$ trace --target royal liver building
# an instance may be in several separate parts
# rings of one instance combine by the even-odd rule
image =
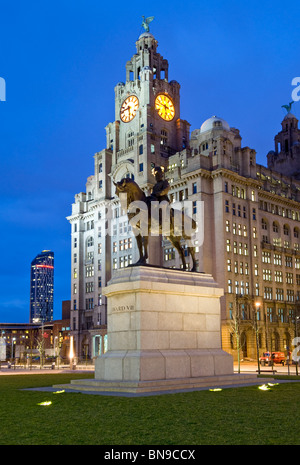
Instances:
[[[106,126],[106,148],[94,155],[94,174],[88,178],[85,193],[76,194],[69,220],[72,232],[72,259],[71,324],[77,358],[94,357],[105,351],[106,317],[106,301],[101,292],[115,270],[135,263],[138,257],[136,244],[126,213],[121,207],[113,184],[129,176],[149,195],[155,182],[152,171],[154,166],[162,166],[170,185],[169,197],[171,202],[190,201],[195,215],[200,201],[204,209],[204,221],[202,225],[204,241],[196,242],[197,269],[212,275],[225,292],[221,302],[223,348],[235,356],[239,350],[244,358],[255,358],[256,343],[258,339],[260,350],[289,350],[297,329],[298,306],[300,302],[300,165],[300,133],[296,117],[288,112],[282,122],[282,129],[275,138],[275,149],[267,155],[268,168],[256,163],[256,151],[248,147],[242,147],[240,132],[215,115],[209,118],[197,129],[190,133],[190,124],[180,117],[180,84],[168,78],[168,61],[157,52],[157,41],[150,32],[143,32],[136,43],[136,52],[126,64],[126,81],[118,83],[115,88],[115,120]],[[179,254],[166,239],[162,238],[163,266],[180,268]]]

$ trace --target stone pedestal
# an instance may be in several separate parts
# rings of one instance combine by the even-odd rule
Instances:
[[[136,393],[162,392],[240,384],[249,382],[249,375],[234,375],[233,370],[233,360],[231,355],[221,349],[221,339],[220,298],[224,293],[214,281],[211,275],[150,266],[132,266],[115,272],[112,279],[104,290],[108,305],[108,351],[103,355],[98,357],[95,362],[95,379],[85,380],[73,380],[68,388],[86,391]]]
[[[234,373],[232,357],[221,349],[220,312],[220,297],[224,293],[216,284],[210,275],[155,267],[146,266],[142,267],[131,267],[117,271],[104,290],[108,303],[108,352],[95,361],[95,379],[123,381],[148,381],[230,374]]]

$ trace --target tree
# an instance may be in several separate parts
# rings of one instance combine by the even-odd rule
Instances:
[[[36,339],[36,346],[38,351],[40,355],[40,367],[42,368],[44,364],[45,348],[45,336],[43,324],[40,330],[39,329],[39,334],[37,338]]]
[[[240,359],[241,339],[241,331],[240,333],[241,325],[241,315],[240,308],[239,297],[237,294],[236,296],[230,321],[231,331],[235,338],[236,346],[238,361],[238,373],[240,373]]]

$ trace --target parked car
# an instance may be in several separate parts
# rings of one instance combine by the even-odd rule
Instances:
[[[286,360],[286,356],[285,356],[284,352],[272,352],[272,354],[269,352],[265,352],[261,358],[260,356],[260,363],[263,367],[264,366],[266,365],[271,366],[273,362],[273,364],[280,364],[284,365]]]

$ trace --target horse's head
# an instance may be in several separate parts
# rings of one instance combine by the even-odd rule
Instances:
[[[127,198],[129,202],[136,201],[134,200],[144,201],[145,199],[145,195],[138,185],[133,179],[129,178],[124,178],[120,181],[116,183],[114,182],[115,188],[116,186],[116,192],[115,190],[116,195],[120,197],[120,194],[127,194]]]
[[[123,209],[127,209],[130,203],[136,200],[142,200],[142,196],[144,196],[144,194],[135,181],[130,178],[124,178],[117,182],[113,182],[116,188],[115,193],[120,199],[121,204]]]
[[[114,182],[115,187],[116,185],[116,190],[115,192],[118,197],[120,193],[128,193],[132,190],[133,184],[135,184],[133,180],[129,178],[124,178],[120,181],[116,183]]]

